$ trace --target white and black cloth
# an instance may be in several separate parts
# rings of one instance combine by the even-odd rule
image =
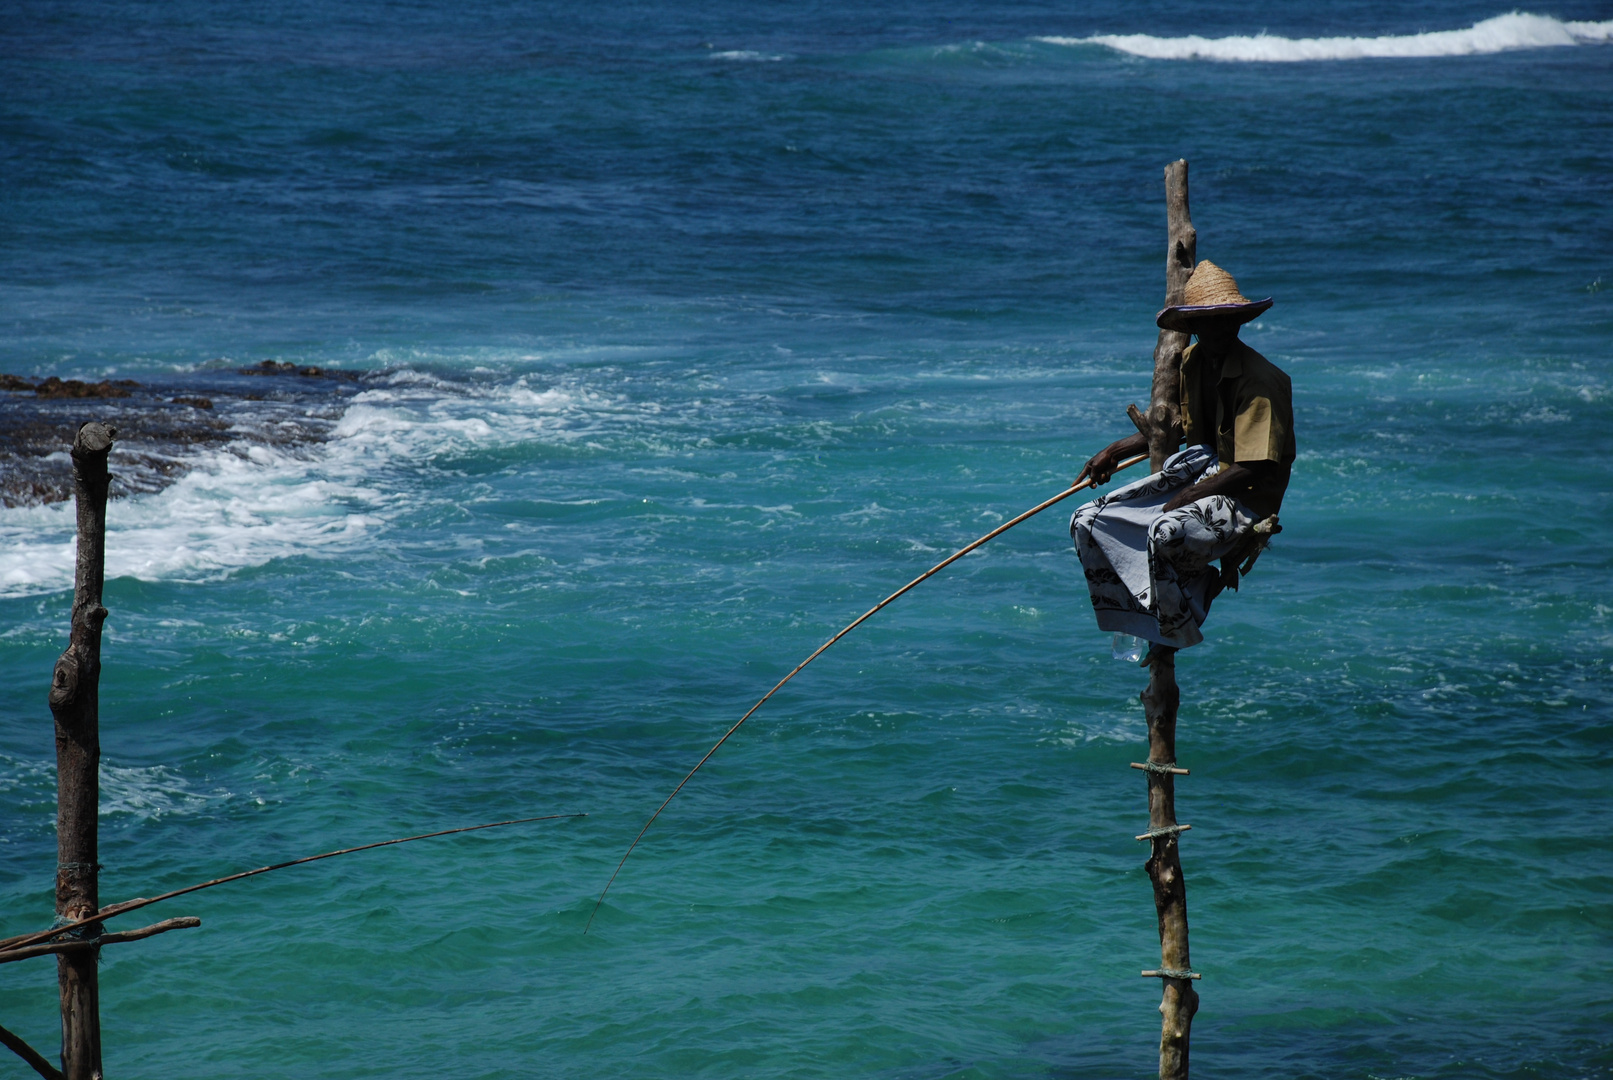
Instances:
[[[1220,570],[1210,564],[1235,549],[1259,520],[1242,502],[1225,495],[1207,497],[1165,514],[1161,509],[1178,491],[1219,471],[1218,459],[1208,446],[1194,445],[1166,459],[1160,471],[1080,507],[1071,518],[1071,534],[1085,572],[1099,629],[1133,635],[1161,645],[1184,649],[1204,640],[1200,628],[1220,585]]]

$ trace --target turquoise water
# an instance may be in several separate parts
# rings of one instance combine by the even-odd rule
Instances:
[[[1278,303],[1245,337],[1293,375],[1300,455],[1279,541],[1182,662],[1179,808],[1201,1003],[1192,1050],[1201,1076],[1594,1077],[1613,1075],[1610,624],[1613,272],[1605,192],[1613,160],[1613,56],[1595,3],[1443,39],[1503,12],[1467,4],[1310,10],[1222,2],[1188,20],[1164,6],[688,8],[461,5],[289,7],[269,16],[190,2],[158,7],[24,4],[5,32],[0,371],[151,380],[275,359],[369,372],[320,443],[198,449],[175,485],[112,503],[102,708],[104,901],[330,848],[503,817],[586,810],[588,819],[424,842],[285,871],[152,908],[205,926],[106,953],[100,973],[110,1077],[1115,1077],[1153,1074],[1158,950],[1143,844],[1141,673],[1108,659],[1058,510],[1025,525],[902,600],[793,681],[725,747],[650,831],[585,938],[591,903],[644,818],[727,725],[834,629],[953,549],[1062,487],[1145,396],[1163,249],[1162,164],[1188,157],[1199,250]],[[60,505],[0,509],[0,887],[7,934],[47,923],[55,850],[48,677],[67,625],[71,511]],[[1289,39],[1400,38],[1400,57],[1271,62],[1271,37],[1222,62],[1137,55],[1260,30]],[[51,1050],[57,1021],[48,962],[0,967],[0,1023]],[[1153,34],[1132,50],[1078,39]]]

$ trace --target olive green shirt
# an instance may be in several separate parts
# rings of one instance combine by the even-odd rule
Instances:
[[[1219,382],[1212,382],[1198,361],[1199,344],[1190,345],[1181,356],[1180,406],[1185,445],[1205,444],[1212,448],[1222,463],[1274,462],[1279,468],[1264,469],[1244,501],[1254,511],[1264,516],[1278,512],[1296,453],[1293,425],[1291,382],[1287,374],[1240,340],[1233,343],[1222,365]]]

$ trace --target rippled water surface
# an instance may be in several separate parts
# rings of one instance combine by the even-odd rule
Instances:
[[[513,816],[586,810],[588,818],[372,851],[186,897],[151,914],[202,916],[204,928],[106,951],[101,970],[109,1077],[1111,1077],[1152,1075],[1158,1025],[1154,912],[1136,834],[1146,823],[1139,671],[1108,659],[1058,510],[1037,518],[908,596],[811,667],[741,730],[651,830],[585,938],[588,910],[634,832],[690,765],[762,692],[842,623],[961,544],[1061,488],[1146,395],[1163,250],[1162,164],[1188,157],[1200,251],[1277,304],[1245,337],[1293,376],[1300,455],[1279,541],[1180,664],[1183,847],[1202,1006],[1192,1034],[1197,1073],[1225,1077],[1598,1077],[1611,1075],[1613,599],[1613,384],[1606,353],[1613,327],[1613,49],[1606,7],[1575,2],[1526,17],[1472,5],[1204,6],[1190,19],[1171,5],[663,5],[94,5],[23,2],[7,19],[0,105],[0,372],[200,382],[266,360],[363,373],[277,441],[287,402],[221,407],[234,435],[187,450],[177,480],[112,502],[102,707],[102,899],[113,901],[335,846]],[[45,925],[52,909],[54,770],[46,689],[70,606],[71,506],[0,509],[0,883],[6,934]],[[55,996],[48,960],[0,967],[0,1023],[54,1052]]]

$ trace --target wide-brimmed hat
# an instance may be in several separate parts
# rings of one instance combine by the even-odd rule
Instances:
[[[1229,319],[1240,325],[1257,317],[1272,306],[1273,298],[1251,301],[1242,295],[1233,277],[1214,263],[1206,260],[1198,262],[1185,287],[1183,304],[1165,307],[1157,316],[1156,323],[1161,328],[1194,334],[1209,319]]]

